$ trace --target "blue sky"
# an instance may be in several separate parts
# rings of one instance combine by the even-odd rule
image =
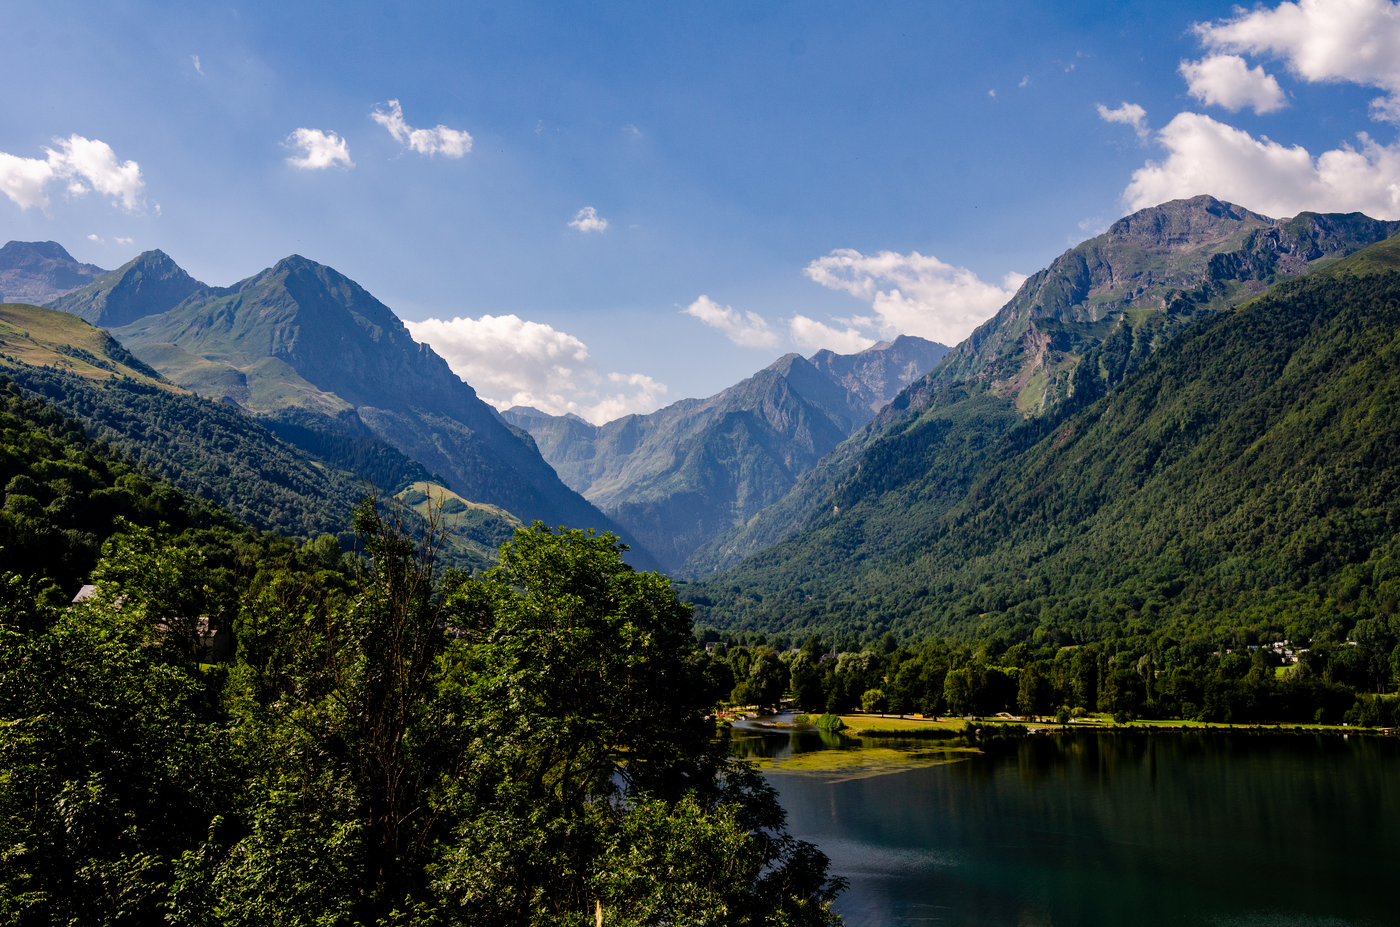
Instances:
[[[4,4],[0,29],[9,39],[0,124],[0,236],[61,242],[79,259],[113,268],[146,248],[161,248],[202,281],[227,285],[295,252],[336,267],[386,302],[486,396],[604,418],[722,389],[789,350],[852,349],[901,331],[955,341],[1003,302],[1021,278],[1138,205],[1205,191],[1272,215],[1351,208],[1399,219],[1400,159],[1390,95],[1400,90],[1400,18],[1387,0],[1305,0],[1237,12],[1227,3],[878,3],[358,4]],[[297,141],[299,130],[321,152],[324,168]]]

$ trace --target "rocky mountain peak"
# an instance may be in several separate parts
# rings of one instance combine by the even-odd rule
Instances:
[[[0,248],[0,300],[40,305],[78,288],[103,275],[107,271],[95,265],[81,263],[72,257],[63,246],[54,241],[36,242],[10,241]]]

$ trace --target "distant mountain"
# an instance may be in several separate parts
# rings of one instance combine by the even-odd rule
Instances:
[[[896,433],[872,442],[830,508],[794,539],[751,558],[716,581],[691,588],[703,623],[770,631],[878,634],[885,630],[1057,645],[1134,635],[1195,652],[1279,637],[1333,641],[1393,636],[1400,567],[1400,237],[1344,258],[1303,279],[1278,284],[1264,296],[1196,322],[1141,361],[1105,396],[1054,421],[1024,417],[990,442],[992,451],[968,478],[939,485],[941,476],[891,452],[901,447]],[[1007,400],[967,380],[935,393],[929,409],[945,423],[958,404]],[[896,472],[891,480],[859,471],[879,467]]]
[[[121,267],[96,279],[82,287],[49,302],[49,307],[72,313],[98,326],[109,329],[129,324],[145,316],[169,310],[196,292],[208,288],[190,276],[161,250],[146,251]]]
[[[627,533],[560,481],[525,431],[511,427],[427,345],[418,345],[391,310],[346,276],[302,257],[293,256],[228,288],[200,287],[175,306],[113,329],[113,334],[139,356],[178,383],[210,398],[227,399],[263,418],[291,439],[319,433],[321,446],[348,436],[374,437],[438,475],[453,492],[470,501],[498,506],[522,520],[615,531],[629,540]],[[650,568],[649,555],[638,546],[630,561]],[[160,309],[165,290],[154,290],[148,305]],[[130,317],[143,311],[135,299],[124,310]]]
[[[78,262],[60,245],[54,241],[40,242],[10,241],[0,249],[0,301],[40,305],[78,288],[108,272],[97,266]]]
[[[630,415],[597,427],[575,416],[553,417],[527,406],[506,410],[501,417],[531,432],[543,455],[566,482],[639,538],[668,570],[685,573],[687,557],[706,542],[747,523],[761,510],[784,496],[798,479],[909,382],[925,372],[949,350],[925,339],[904,336],[851,356],[821,351],[810,361],[789,353],[761,372],[705,400],[686,399],[647,415]]]
[[[1400,222],[1377,221],[1360,214],[1304,214],[1278,221],[1204,195],[1145,209],[1118,221],[1104,234],[1080,244],[1025,281],[1010,302],[947,355],[936,368],[916,381],[799,482],[786,497],[731,534],[717,538],[690,558],[691,576],[726,569],[762,550],[840,516],[856,498],[888,496],[890,506],[906,505],[913,499],[952,505],[990,456],[1001,452],[996,441],[1023,420],[1048,423],[1107,394],[1158,348],[1189,325],[1259,294],[1274,282],[1314,270],[1400,231]],[[889,545],[908,535],[898,532],[871,539],[872,544]]]
[[[944,345],[913,336],[901,335],[889,342],[881,342],[859,353],[843,355],[824,349],[809,358],[816,368],[858,397],[870,411],[871,417],[888,403],[907,385],[935,368],[951,349]]]

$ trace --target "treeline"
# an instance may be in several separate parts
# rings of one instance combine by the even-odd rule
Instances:
[[[1240,650],[1216,651],[1200,639],[1154,638],[1143,648],[1100,645],[1034,648],[1022,642],[999,652],[992,643],[972,644],[937,640],[914,646],[901,645],[891,633],[861,648],[851,639],[836,642],[831,651],[814,635],[794,649],[786,638],[703,631],[698,638],[709,645],[704,671],[713,695],[734,704],[775,707],[786,698],[804,712],[836,714],[853,711],[985,716],[1005,712],[1021,716],[1069,718],[1104,712],[1120,720],[1190,720],[1215,723],[1267,723],[1393,726],[1400,722],[1400,697],[1390,694],[1400,682],[1400,616],[1384,620],[1370,619],[1358,627],[1355,641],[1336,642],[1323,635],[1311,642],[1290,641],[1297,663],[1268,646],[1244,645]]]

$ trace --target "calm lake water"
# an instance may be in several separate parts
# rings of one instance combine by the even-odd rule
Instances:
[[[736,732],[735,749],[747,755],[799,761],[788,768],[769,766],[769,779],[778,790],[794,835],[817,844],[851,885],[836,905],[849,925],[1282,925],[1400,924],[1400,745],[1395,738],[1216,733],[1098,734],[1088,732],[1023,738],[998,753],[924,758],[942,764],[877,775],[859,765],[814,763],[802,753],[859,746],[830,735]],[[889,752],[933,743],[866,741]]]

